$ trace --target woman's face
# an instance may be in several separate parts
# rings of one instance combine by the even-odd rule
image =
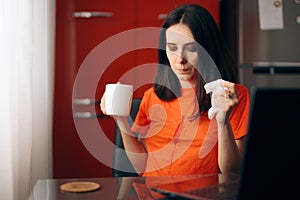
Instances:
[[[169,61],[172,69],[179,79],[182,85],[187,82],[190,84],[194,85],[195,80],[194,79],[195,75],[197,71],[195,67],[198,62],[198,54],[196,42],[190,29],[186,25],[179,23],[180,24],[173,25],[168,28],[166,32],[166,50]]]

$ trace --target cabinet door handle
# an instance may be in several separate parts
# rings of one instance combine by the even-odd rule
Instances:
[[[77,11],[79,12],[74,12],[73,15],[73,17],[78,18],[85,18],[100,17],[104,17],[108,18],[113,16],[115,14],[111,12],[104,12],[100,11],[98,12],[94,11],[96,12],[92,11]]]
[[[97,118],[102,118],[106,116],[104,114],[100,114],[89,112],[75,112],[73,115],[74,118],[88,119]]]
[[[300,24],[300,16],[297,16],[296,19],[297,24]]]
[[[78,98],[73,100],[73,104],[78,105],[98,105],[100,102],[101,101],[96,99],[82,98]]]
[[[169,14],[163,13],[159,14],[158,14],[157,18],[160,20],[164,20],[167,16]]]

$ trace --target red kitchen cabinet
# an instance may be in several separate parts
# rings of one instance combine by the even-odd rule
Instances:
[[[140,42],[150,39],[158,44],[158,34],[151,35],[137,34],[132,37],[126,37],[122,40],[122,35],[135,28],[152,27],[161,27],[165,14],[177,6],[184,3],[198,3],[208,8],[219,23],[219,0],[199,0],[187,1],[181,0],[149,1],[135,0],[130,2],[121,0],[104,1],[94,0],[73,0],[66,2],[62,0],[57,0],[56,7],[56,32],[55,77],[54,109],[53,116],[53,178],[102,177],[112,176],[111,166],[113,151],[113,145],[105,145],[108,143],[112,144],[113,140],[115,124],[112,118],[102,115],[99,108],[99,101],[107,83],[117,82],[124,74],[138,66],[153,63],[149,68],[148,75],[155,72],[155,65],[157,57],[156,48],[140,48]],[[128,79],[133,83],[143,82],[143,72],[132,72]],[[152,84],[141,84],[134,92],[134,97],[142,97],[144,90]],[[110,55],[116,52],[124,52],[112,59]],[[121,50],[130,46],[131,50],[127,52]],[[107,163],[103,164],[101,159],[104,155]],[[108,41],[114,41],[112,46]],[[98,132],[102,130],[102,135]],[[99,48],[103,50],[98,52]]]
[[[77,105],[73,103],[74,98],[81,99],[97,99],[104,87],[99,87],[99,93],[92,96],[87,96],[87,91],[92,87],[87,85],[85,89],[78,89],[74,85],[79,70],[84,60],[96,46],[109,37],[125,30],[134,28],[134,4],[129,4],[122,0],[116,1],[79,0],[66,2],[61,0],[57,0],[56,51],[55,74],[54,116],[53,123],[53,178],[91,177],[111,176],[111,168],[101,163],[85,145],[75,125],[75,121],[73,118],[74,113],[77,114],[77,123],[81,124],[86,127],[86,134],[94,134],[93,126],[89,122],[95,120],[94,115],[100,112],[98,105]],[[112,141],[113,139],[114,121],[108,117],[100,117],[99,124],[107,135],[108,139]],[[103,86],[110,81],[116,81],[124,69],[116,71],[107,71],[99,81],[99,85]],[[114,68],[124,61],[131,67],[134,63],[134,56],[129,54],[117,59],[110,67]],[[95,14],[104,13],[104,17],[98,16],[86,17],[89,12]],[[106,155],[112,157],[112,149],[107,149]],[[100,54],[97,62],[101,62],[104,58]],[[87,113],[85,112],[90,112],[90,118],[82,115]],[[74,96],[73,91],[77,95]],[[98,144],[101,145],[101,140]]]

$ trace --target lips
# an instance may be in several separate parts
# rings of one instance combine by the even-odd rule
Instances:
[[[178,69],[177,71],[181,74],[186,74],[190,73],[191,70],[189,69]]]

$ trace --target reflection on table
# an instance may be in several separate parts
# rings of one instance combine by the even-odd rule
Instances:
[[[206,175],[189,175],[187,176],[181,176],[159,177],[119,177],[97,178],[63,179],[44,179],[38,180],[34,187],[32,195],[34,200],[69,200],[74,199],[78,200],[83,199],[95,200],[104,199],[147,199],[149,200],[154,199],[165,199],[165,196],[154,191],[150,189],[150,187],[179,181],[188,180],[201,177]],[[63,184],[78,181],[83,182],[87,181],[97,183],[100,185],[100,189],[94,191],[86,192],[70,192],[62,191],[59,187]],[[219,181],[226,181],[227,175],[218,174]]]

